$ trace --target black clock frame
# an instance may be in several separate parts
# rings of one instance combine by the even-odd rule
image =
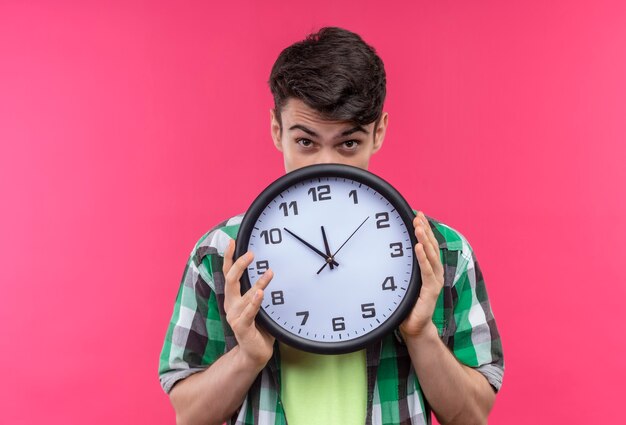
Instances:
[[[295,170],[277,179],[259,194],[246,213],[241,223],[236,242],[235,258],[238,258],[247,252],[251,233],[259,217],[268,205],[280,194],[297,183],[324,177],[332,177],[350,179],[370,187],[388,200],[400,215],[408,230],[413,228],[413,220],[415,214],[407,202],[396,189],[383,179],[368,171],[356,167],[340,164],[317,164]],[[416,255],[413,256],[412,274],[404,297],[393,314],[378,327],[365,335],[346,341],[322,342],[310,340],[288,332],[278,324],[261,308],[256,318],[257,323],[282,342],[301,350],[321,354],[340,354],[360,350],[395,330],[410,312],[416,301],[421,288],[421,275]],[[247,268],[240,279],[242,295],[251,288]],[[409,231],[411,245],[415,246],[417,242],[414,232]]]

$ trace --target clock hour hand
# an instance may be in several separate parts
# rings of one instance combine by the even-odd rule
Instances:
[[[334,257],[346,244],[354,235],[365,223],[369,218],[369,216],[363,220],[363,221],[347,239],[337,250],[330,258],[334,261]],[[326,263],[318,270],[317,274],[319,274],[325,267],[328,263]]]
[[[336,262],[336,261],[309,243],[286,228],[283,228],[284,230],[297,239],[301,242],[326,260],[331,260],[330,264],[337,266],[340,264]],[[328,261],[327,263],[324,264],[328,264]]]
[[[332,262],[334,259],[331,254],[328,242],[325,231],[323,226],[321,226],[321,228],[327,259],[327,263],[330,262],[329,266],[331,270],[335,268]]]

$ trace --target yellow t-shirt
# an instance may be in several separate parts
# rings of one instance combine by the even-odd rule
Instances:
[[[288,423],[292,425],[361,425],[365,423],[367,403],[367,383],[365,350],[339,355],[321,355],[304,352],[280,343],[281,390],[280,394]]]

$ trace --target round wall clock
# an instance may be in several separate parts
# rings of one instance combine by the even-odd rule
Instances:
[[[265,295],[256,321],[280,341],[305,351],[327,354],[337,354],[359,350],[393,331],[407,315],[416,301],[421,285],[420,272],[413,248],[416,243],[412,221],[415,215],[406,201],[391,185],[368,171],[346,165],[322,164],[307,167],[288,173],[271,184],[254,201],[244,217],[237,238],[236,259],[250,249],[256,256],[241,279],[242,293],[248,290],[269,267],[274,271],[274,277],[265,290]]]

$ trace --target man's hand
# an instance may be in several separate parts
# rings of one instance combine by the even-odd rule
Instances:
[[[225,277],[225,294],[224,305],[227,321],[235,335],[238,345],[219,358],[208,368],[177,382],[170,392],[170,398],[176,412],[176,423],[190,425],[202,424],[207,425],[219,425],[227,421],[241,405],[253,382],[272,356],[274,339],[271,335],[256,327],[255,318],[262,303],[264,290],[272,279],[273,273],[268,269],[253,287],[242,296],[240,290],[240,278],[253,259],[253,254],[248,252],[233,263],[235,244],[232,240],[224,254],[223,272]]]
[[[225,296],[224,305],[227,321],[234,333],[239,346],[239,350],[243,361],[252,368],[262,369],[272,356],[273,350],[274,337],[256,326],[255,319],[262,303],[264,290],[272,279],[273,273],[270,268],[258,279],[254,286],[242,296],[240,288],[240,279],[244,271],[251,263],[254,257],[252,252],[247,252],[233,263],[233,256],[235,249],[235,242],[231,240],[224,256],[223,271],[225,278]]]
[[[444,283],[443,267],[440,258],[438,242],[423,212],[419,212],[413,221],[416,236],[418,241],[414,250],[420,266],[422,282],[420,293],[417,301],[411,312],[400,326],[400,330],[405,340],[412,337],[419,337],[432,323],[432,318],[436,304],[438,298]]]
[[[422,285],[419,297],[410,314],[400,326],[400,330],[405,341],[417,376],[426,397],[441,424],[471,424],[486,423],[488,414],[494,402],[495,394],[485,377],[475,370],[460,363],[439,337],[432,320],[437,301],[444,284],[444,273],[439,252],[438,243],[424,214],[419,212],[413,222],[418,243],[414,247],[421,271]]]

